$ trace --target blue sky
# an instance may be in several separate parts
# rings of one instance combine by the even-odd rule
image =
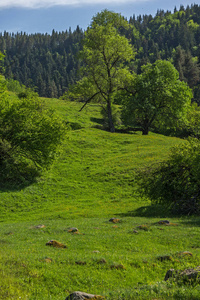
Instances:
[[[20,32],[22,31],[28,33],[51,33],[53,29],[56,31],[64,31],[70,27],[74,30],[78,24],[84,30],[90,23],[92,16],[104,9],[112,10],[112,11],[120,13],[129,19],[134,13],[136,15],[151,14],[155,16],[157,9],[161,9],[173,11],[175,6],[179,9],[180,5],[184,5],[185,7],[194,3],[200,5],[200,0],[193,2],[185,0],[108,0],[34,0],[0,0],[0,32],[6,31],[11,32]]]

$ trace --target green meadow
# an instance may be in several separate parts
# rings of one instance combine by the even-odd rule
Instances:
[[[151,164],[155,164],[167,158],[171,147],[185,141],[177,138],[151,133],[147,136],[142,136],[140,132],[130,134],[106,132],[100,129],[101,117],[99,105],[92,104],[79,113],[82,104],[54,99],[43,99],[50,107],[55,109],[71,128],[68,133],[62,148],[53,165],[31,184],[25,182],[19,186],[0,185],[0,299],[63,300],[73,291],[81,291],[101,295],[110,300],[147,299],[200,299],[200,285],[185,285],[164,281],[165,273],[171,268],[182,270],[200,265],[200,219],[196,217],[182,217],[174,216],[164,207],[152,206],[149,200],[140,196],[135,178],[136,171]],[[54,248],[45,244],[51,240],[55,240],[66,245],[66,248]],[[168,219],[172,226],[161,225],[157,222]],[[73,227],[78,228],[78,234],[68,231]],[[118,218],[118,223],[109,222],[110,218]],[[193,255],[179,255],[187,250]]]

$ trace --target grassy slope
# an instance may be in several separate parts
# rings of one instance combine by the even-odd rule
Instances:
[[[139,198],[134,180],[134,171],[139,167],[164,159],[168,154],[169,148],[182,140],[154,134],[143,136],[139,134],[112,134],[92,127],[100,118],[98,106],[90,106],[80,113],[77,109],[81,106],[73,102],[68,103],[57,100],[48,100],[48,105],[55,108],[68,122],[77,122],[84,128],[74,131],[70,131],[61,154],[50,170],[46,171],[36,183],[19,189],[12,190],[5,187],[0,190],[0,218],[2,222],[0,228],[0,241],[1,247],[0,274],[4,278],[1,284],[0,299],[65,299],[68,293],[74,290],[81,290],[105,295],[111,299],[132,299],[138,298],[145,299],[152,299],[160,295],[160,299],[166,299],[166,295],[180,295],[181,299],[191,293],[190,289],[172,288],[167,290],[162,281],[167,270],[172,267],[183,268],[189,266],[196,266],[200,263],[198,236],[199,236],[198,219],[190,218],[179,219],[169,218],[179,226],[164,227],[158,226],[154,223],[164,217],[169,217],[168,213],[162,210],[150,209],[149,201]],[[68,245],[67,249],[53,249],[44,245],[51,239],[56,239]],[[175,253],[189,249],[194,254],[192,258],[177,258]],[[168,254],[172,255],[172,260],[162,263],[157,260],[158,255]],[[140,230],[138,234],[133,234],[133,230],[142,224],[150,225],[149,231]],[[65,230],[73,226],[78,227],[82,235],[72,235]],[[108,221],[112,217],[118,217],[121,221],[116,227]],[[117,270],[110,267],[121,263],[125,269]],[[36,229],[32,227],[39,224],[45,224],[45,229]],[[44,257],[51,257],[52,263],[43,262]],[[104,259],[106,263],[100,264],[99,259]],[[196,288],[193,292],[194,295],[200,291]],[[78,266],[77,261],[85,262]],[[94,254],[95,249],[100,252]]]

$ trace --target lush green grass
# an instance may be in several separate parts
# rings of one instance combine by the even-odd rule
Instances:
[[[64,119],[68,122],[81,124],[82,129],[70,131],[64,145],[63,149],[51,169],[47,171],[34,184],[14,187],[6,186],[0,188],[0,245],[0,266],[1,284],[0,299],[56,299],[65,299],[70,292],[77,290],[104,295],[109,299],[200,299],[200,286],[188,287],[163,282],[166,271],[171,268],[183,269],[189,267],[194,267],[200,265],[199,218],[181,218],[173,217],[167,210],[156,207],[151,207],[148,200],[140,198],[134,178],[135,170],[140,167],[163,160],[168,154],[170,147],[183,141],[176,138],[172,138],[154,134],[143,136],[139,133],[131,134],[112,134],[93,127],[99,123],[101,118],[98,106],[94,105],[78,113],[82,104],[71,103],[58,100],[48,100],[48,105],[55,108]],[[67,249],[59,249],[46,246],[46,242],[53,239],[57,240],[67,245]],[[163,226],[155,223],[161,219],[166,218],[178,225],[170,226]],[[193,257],[178,257],[179,251],[189,251],[193,252]],[[71,234],[66,230],[71,227],[77,227],[81,234]],[[157,259],[162,255],[171,255],[171,260],[162,262]],[[110,217],[118,217],[121,221],[116,224],[109,222]],[[136,228],[144,224],[148,225],[147,231]],[[45,228],[38,229],[33,226],[44,224]],[[45,257],[51,258],[51,262],[46,262]]]

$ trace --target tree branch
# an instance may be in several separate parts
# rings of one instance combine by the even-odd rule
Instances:
[[[99,94],[101,93],[99,92],[96,93],[91,97],[87,100],[86,101],[79,111],[79,112],[82,111],[82,110],[93,98]]]

